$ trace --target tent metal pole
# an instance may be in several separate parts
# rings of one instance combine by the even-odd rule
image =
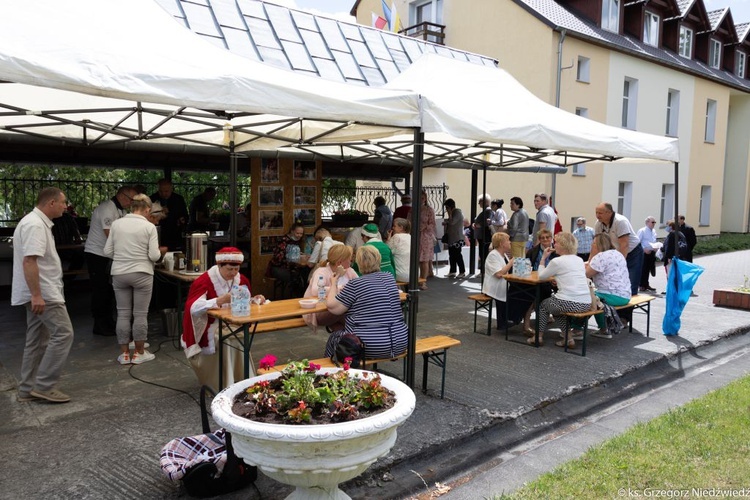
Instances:
[[[233,133],[230,132],[230,143],[229,147],[230,151],[229,179],[230,187],[229,197],[230,211],[229,240],[230,246],[237,247],[237,155],[235,152],[235,147]]]
[[[674,250],[674,254],[679,257],[678,245],[680,232],[679,226],[679,218],[678,220],[679,212],[679,162],[674,162],[674,182],[675,186],[674,193],[675,191],[674,200],[674,214],[673,218],[676,227],[675,232],[675,238],[673,242],[675,247]]]
[[[476,212],[478,193],[478,175],[477,170],[473,169],[471,171],[471,200],[470,219],[470,223],[473,224],[473,222],[476,218],[477,213]],[[474,244],[476,240],[476,233],[472,231],[473,237],[470,242],[469,270],[471,276],[475,273],[476,251],[476,245]]]
[[[483,252],[486,252],[487,246],[490,243],[486,241],[486,235],[487,231],[483,229],[482,234],[480,240],[480,247],[479,256],[483,255]],[[488,193],[487,178],[487,169],[485,163],[482,170],[483,174],[482,184],[483,182],[483,191],[481,197]],[[481,276],[480,279],[480,283],[483,283],[484,273],[484,261],[482,260],[478,270]],[[487,222],[485,219],[484,223],[483,228],[486,228]],[[483,215],[486,208],[482,207],[482,213]]]
[[[409,387],[414,388],[415,372],[415,356],[419,294],[418,280],[419,272],[419,242],[418,231],[414,231],[417,237],[411,237],[409,291],[410,299],[408,321],[408,342],[406,362],[406,383]],[[419,228],[421,205],[421,197],[423,178],[422,174],[424,147],[424,133],[418,128],[414,130],[413,169],[414,199],[420,201],[412,204],[411,216],[412,228]]]

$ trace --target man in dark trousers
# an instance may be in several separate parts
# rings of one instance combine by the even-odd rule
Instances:
[[[188,217],[188,211],[184,198],[180,195],[174,192],[173,185],[171,181],[167,179],[162,179],[158,181],[158,191],[151,196],[151,202],[160,201],[165,218],[160,222],[161,232],[161,238],[160,245],[166,246],[171,250],[184,249],[184,242],[182,236],[183,229],[186,225]]]
[[[684,256],[682,256],[685,261],[689,262],[693,262],[693,250],[697,243],[697,239],[695,231],[693,227],[685,223],[685,216],[680,214],[678,218],[679,222],[679,229],[684,235],[686,239],[687,245],[687,251]]]

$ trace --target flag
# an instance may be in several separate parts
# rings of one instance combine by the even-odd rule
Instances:
[[[392,20],[391,27],[391,31],[398,32],[402,30],[403,28],[400,17],[397,12],[395,2],[392,2],[391,7],[391,14]]]
[[[380,16],[374,13],[371,13],[372,19],[372,26],[382,30],[383,29],[388,25],[387,20]]]
[[[704,268],[698,265],[681,260],[675,256],[672,261],[667,280],[666,307],[662,328],[664,335],[671,336],[678,335],[679,330],[681,325],[680,316],[690,297],[694,286],[700,275],[704,272]]]
[[[384,17],[387,21],[389,30],[392,30],[392,26],[391,9],[387,6],[386,0],[381,0],[383,11]]]

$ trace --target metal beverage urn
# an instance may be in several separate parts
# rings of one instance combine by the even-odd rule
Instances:
[[[193,272],[205,272],[207,268],[208,238],[207,233],[201,232],[188,234],[188,246],[187,244],[188,254],[186,260],[187,266],[187,270]]]

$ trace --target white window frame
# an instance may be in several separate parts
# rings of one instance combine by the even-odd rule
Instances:
[[[582,56],[578,56],[577,71],[576,77],[577,81],[581,82],[590,83],[590,59],[586,57]]]
[[[708,143],[715,143],[716,123],[717,105],[717,101],[708,98],[706,107],[705,132],[704,141]]]
[[[736,54],[735,74],[740,78],[744,78],[746,69],[746,54],[741,51],[737,51]]]
[[[620,9],[620,0],[602,0],[602,9],[601,28],[609,31],[619,33],[619,27],[620,21],[619,17]]]
[[[660,206],[660,226],[665,226],[667,221],[675,217],[674,212],[674,184],[662,184]]]
[[[665,135],[672,137],[677,137],[678,133],[679,114],[680,94],[679,90],[669,89],[668,91],[666,113],[666,128]]]
[[[700,200],[699,217],[699,226],[710,226],[711,206],[711,185],[702,185],[701,188]]]
[[[629,219],[631,218],[632,196],[632,182],[618,182],[618,184],[617,212]]]
[[[644,17],[644,26],[643,41],[644,43],[655,47],[659,47],[660,21],[660,17],[652,12],[646,10]]]
[[[694,34],[693,30],[689,28],[684,26],[680,26],[679,45],[678,52],[680,56],[685,58],[692,59],[692,51]]]
[[[709,66],[716,69],[720,69],[721,65],[721,59],[722,45],[720,41],[713,39],[709,39]]]
[[[622,114],[621,127],[634,130],[636,129],[638,86],[638,79],[626,78],[624,79],[623,90]]]
[[[424,22],[431,22],[437,24],[442,24],[442,14],[443,0],[420,0],[409,3],[409,7],[410,25],[415,25]],[[431,3],[431,19],[424,19],[418,20],[417,13],[419,12],[419,8],[424,6]]]

